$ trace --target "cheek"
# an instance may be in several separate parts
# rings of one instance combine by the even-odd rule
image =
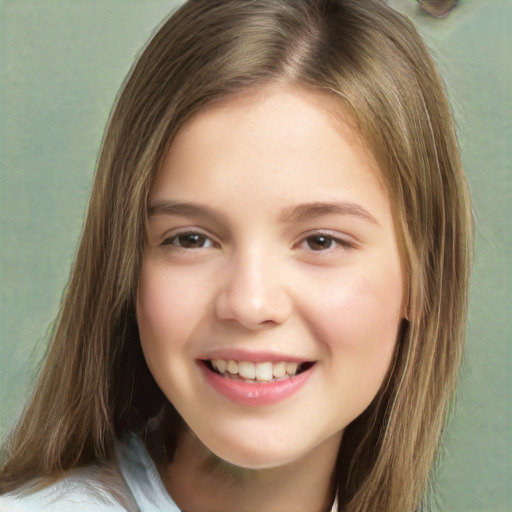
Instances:
[[[402,280],[399,272],[388,272],[387,274],[367,275],[354,273],[339,280],[333,279],[327,287],[310,302],[310,322],[315,330],[320,333],[327,350],[331,353],[333,364],[342,369],[344,375],[351,375],[359,380],[380,385],[389,365],[395,346],[401,317],[402,301]]]
[[[184,276],[183,273],[159,272],[157,268],[143,268],[139,283],[137,303],[137,317],[141,341],[145,353],[152,358],[152,352],[172,352],[184,346],[198,320],[198,316],[201,310],[201,285],[194,276]]]

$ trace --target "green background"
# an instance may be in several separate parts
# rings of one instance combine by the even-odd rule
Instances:
[[[0,230],[0,285],[0,432],[5,432],[20,411],[45,348],[45,333],[57,311],[78,241],[102,133],[117,92],[135,57],[155,27],[180,0],[0,0]],[[473,197],[476,220],[476,251],[472,290],[467,351],[454,413],[443,444],[441,460],[437,471],[438,507],[439,512],[512,511],[512,360],[511,340],[512,290],[511,280],[512,250],[512,0],[463,0],[448,18],[435,19],[421,12],[414,0],[389,0],[391,4],[412,18],[431,49],[445,79],[456,116],[462,154]]]

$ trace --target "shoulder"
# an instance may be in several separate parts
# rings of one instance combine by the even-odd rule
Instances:
[[[75,469],[68,472],[65,477],[51,485],[42,488],[33,482],[18,490],[0,497],[0,512],[60,512],[79,511],[102,512],[134,512],[138,509],[116,466],[112,464],[103,466],[93,465]]]
[[[103,512],[159,512],[163,509],[167,512],[179,512],[179,509],[167,492],[161,480],[157,469],[143,443],[135,434],[130,434],[117,444],[115,459],[108,465],[91,465],[67,471],[63,478],[50,485],[44,486],[39,482],[30,482],[25,486],[13,492],[0,497],[0,512],[68,512],[72,511]]]

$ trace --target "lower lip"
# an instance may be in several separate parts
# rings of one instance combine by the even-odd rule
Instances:
[[[249,382],[239,379],[234,379],[226,377],[212,371],[203,364],[201,364],[202,368],[207,380],[216,391],[233,401],[241,405],[256,406],[275,404],[291,396],[300,390],[312,374],[314,366],[295,376],[281,380],[262,383],[256,382]]]

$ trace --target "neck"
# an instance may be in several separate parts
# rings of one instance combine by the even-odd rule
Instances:
[[[332,445],[339,446],[340,437],[331,439],[299,460],[279,467],[255,470],[238,467],[220,459],[211,452],[194,436],[187,431],[180,439],[173,462],[159,467],[161,478],[168,491],[180,509],[187,512],[258,512],[262,510],[276,512],[329,512],[333,499],[332,476],[335,464],[337,451]]]

